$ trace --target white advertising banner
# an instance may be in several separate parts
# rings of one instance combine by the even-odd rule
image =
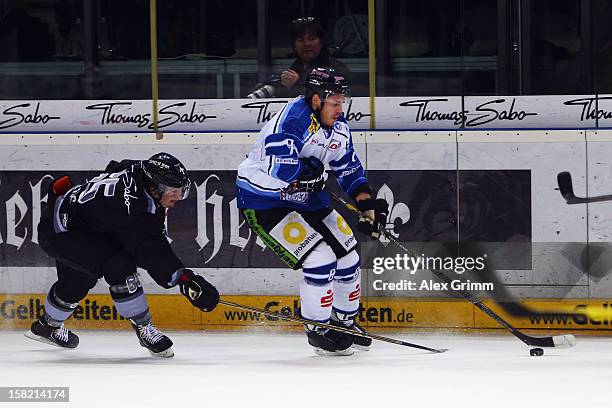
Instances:
[[[462,109],[461,97],[399,97],[377,98],[376,102],[376,128],[381,130],[388,129],[402,129],[406,128],[422,130],[429,129],[435,130],[440,129],[457,129],[461,127],[464,115]]]
[[[571,129],[592,128],[596,127],[596,119],[589,114],[590,110],[589,105],[595,101],[595,96],[582,95],[560,96],[552,96],[517,96],[506,97],[474,96],[465,98],[466,128],[521,129]]]
[[[41,101],[0,101],[0,132],[85,132],[150,132],[153,128],[152,102],[148,100],[70,101],[43,100]],[[158,105],[158,126],[162,131],[183,132],[234,131],[257,131],[287,104],[288,99],[239,100],[235,99],[208,99],[206,100],[161,100]],[[354,129],[369,129],[368,98],[355,98],[350,101],[345,114]]]
[[[496,96],[384,97],[376,98],[376,129],[381,130],[501,129],[579,129],[612,126],[612,96],[578,95],[547,95],[543,96]],[[70,132],[75,133],[106,132],[150,132],[153,128],[152,102],[148,100],[75,100],[71,101],[42,100],[38,101],[0,101],[0,133]],[[180,132],[257,131],[287,103],[288,99],[209,99],[205,100],[159,100],[158,114],[159,128],[166,132]],[[369,130],[371,114],[368,97],[351,98],[345,113],[352,130]]]
[[[598,123],[598,127],[603,128],[612,128],[612,95],[599,95],[596,102],[592,100],[585,109],[588,115],[592,117],[597,117]]]

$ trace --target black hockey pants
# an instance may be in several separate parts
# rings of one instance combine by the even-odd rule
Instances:
[[[56,197],[49,193],[49,200],[38,227],[39,243],[42,249],[50,256],[55,258],[58,280],[54,286],[55,294],[64,301],[70,303],[76,303],[83,299],[100,278],[104,277],[109,285],[120,285],[125,284],[126,278],[136,272],[136,266],[131,257],[118,242],[108,235],[92,231],[73,230],[56,234],[53,226],[54,206]]]

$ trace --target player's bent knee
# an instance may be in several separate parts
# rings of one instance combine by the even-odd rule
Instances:
[[[305,258],[303,265],[303,274],[306,281],[315,284],[323,284],[333,280],[337,270],[336,256],[330,246],[323,242],[322,242]]]
[[[142,285],[138,277],[138,273],[134,273],[127,276],[124,281],[120,283],[112,284],[109,287],[110,292],[113,299],[119,299],[131,297],[135,294],[142,291]]]
[[[128,254],[123,252],[118,252],[108,259],[106,263],[103,266],[103,276],[107,283],[112,286],[125,284],[130,276],[136,276],[136,266]]]
[[[337,268],[334,279],[337,281],[350,282],[359,279],[360,271],[360,259],[358,253],[354,250],[353,250],[337,261]]]
[[[304,277],[307,282],[320,285],[330,282],[334,279],[334,275],[336,270],[336,263],[335,261],[332,263],[313,268],[304,268],[303,273]]]

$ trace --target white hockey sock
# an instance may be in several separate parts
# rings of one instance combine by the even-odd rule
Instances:
[[[334,296],[333,305],[333,311],[339,321],[347,322],[347,325],[351,325],[354,317],[358,313],[361,289],[360,282],[360,273],[358,272],[351,280],[346,281],[338,280],[334,280],[333,285]]]
[[[353,318],[357,313],[359,308],[360,292],[360,261],[358,253],[354,250],[337,261],[337,271],[334,277],[333,290],[335,295],[333,305],[333,311],[338,320],[345,322],[347,325],[351,325]]]
[[[320,322],[328,322],[331,316],[331,312],[334,296],[331,281],[324,284],[316,284],[303,279],[300,285],[301,313],[304,318]]]

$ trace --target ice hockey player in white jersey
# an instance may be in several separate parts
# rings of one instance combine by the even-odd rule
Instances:
[[[386,220],[388,209],[386,200],[374,200],[363,168],[354,150],[350,130],[342,112],[350,93],[346,79],[331,68],[315,68],[307,77],[305,95],[292,100],[261,130],[257,141],[248,156],[239,166],[237,180],[238,202],[251,228],[287,265],[296,270],[303,268],[303,279],[300,285],[301,314],[305,319],[361,330],[355,321],[359,306],[360,292],[360,261],[356,249],[357,241],[343,217],[329,206],[329,197],[324,190],[326,165],[333,172],[343,190],[355,200],[357,208],[369,216],[360,218],[358,229],[374,239],[378,239]],[[348,355],[353,354],[353,348],[368,349],[371,339],[306,325],[307,340],[317,354]]]

